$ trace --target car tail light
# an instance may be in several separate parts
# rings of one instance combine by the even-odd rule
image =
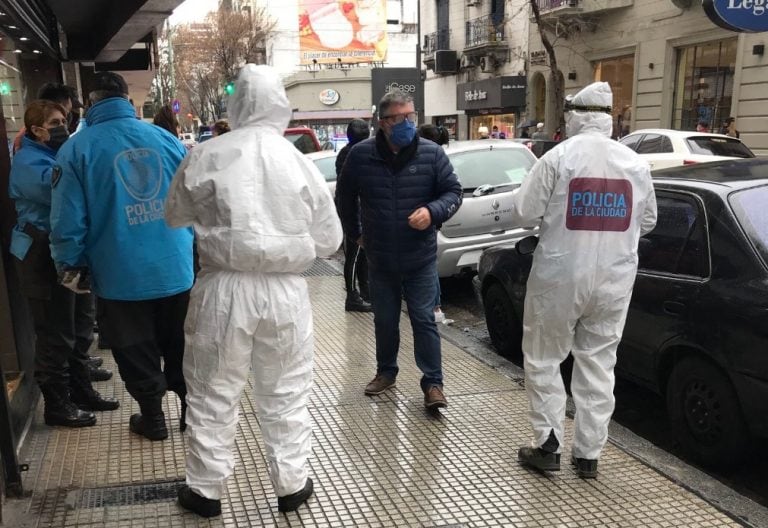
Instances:
[[[692,160],[684,160],[683,163],[683,165],[691,165],[696,164],[699,162]]]

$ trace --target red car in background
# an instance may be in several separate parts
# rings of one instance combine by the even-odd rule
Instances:
[[[322,147],[313,130],[305,127],[297,127],[295,128],[287,128],[284,133],[284,136],[292,142],[300,152],[306,154],[322,150]]]

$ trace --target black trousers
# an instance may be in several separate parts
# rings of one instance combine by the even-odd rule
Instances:
[[[189,301],[189,291],[168,297],[142,301],[120,301],[98,298],[98,318],[101,332],[110,344],[120,374],[129,393],[139,404],[142,414],[153,415],[162,411],[161,401],[167,390],[175,391],[183,401],[186,391],[182,368],[184,348],[184,322]]]
[[[93,339],[93,329],[95,312],[94,297],[90,294],[77,294],[60,285],[51,285],[49,299],[27,298],[32,314],[36,336],[35,367],[35,378],[40,387],[55,385],[66,387],[71,383],[78,384],[88,380],[88,352]]]
[[[357,241],[345,236],[344,241],[343,248],[345,256],[344,271],[345,284],[347,292],[358,291],[364,299],[369,299],[368,274],[368,269],[367,260],[364,249],[357,244]]]

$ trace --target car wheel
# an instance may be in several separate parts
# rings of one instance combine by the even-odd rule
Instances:
[[[496,282],[487,289],[483,297],[483,302],[485,310],[485,319],[492,342],[497,351],[503,356],[517,362],[522,360],[522,326],[513,309],[512,304],[504,288]]]
[[[704,465],[728,469],[739,464],[748,450],[751,440],[750,435],[743,418],[737,396],[727,376],[716,366],[704,360],[692,357],[687,357],[678,362],[672,370],[667,386],[667,404],[670,420],[677,437],[686,451]]]

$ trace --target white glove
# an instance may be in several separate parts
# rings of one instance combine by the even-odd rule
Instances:
[[[68,270],[60,273],[60,281],[61,285],[65,287],[78,294],[82,294],[91,293],[90,289],[84,289],[80,287],[81,271],[79,270]]]

